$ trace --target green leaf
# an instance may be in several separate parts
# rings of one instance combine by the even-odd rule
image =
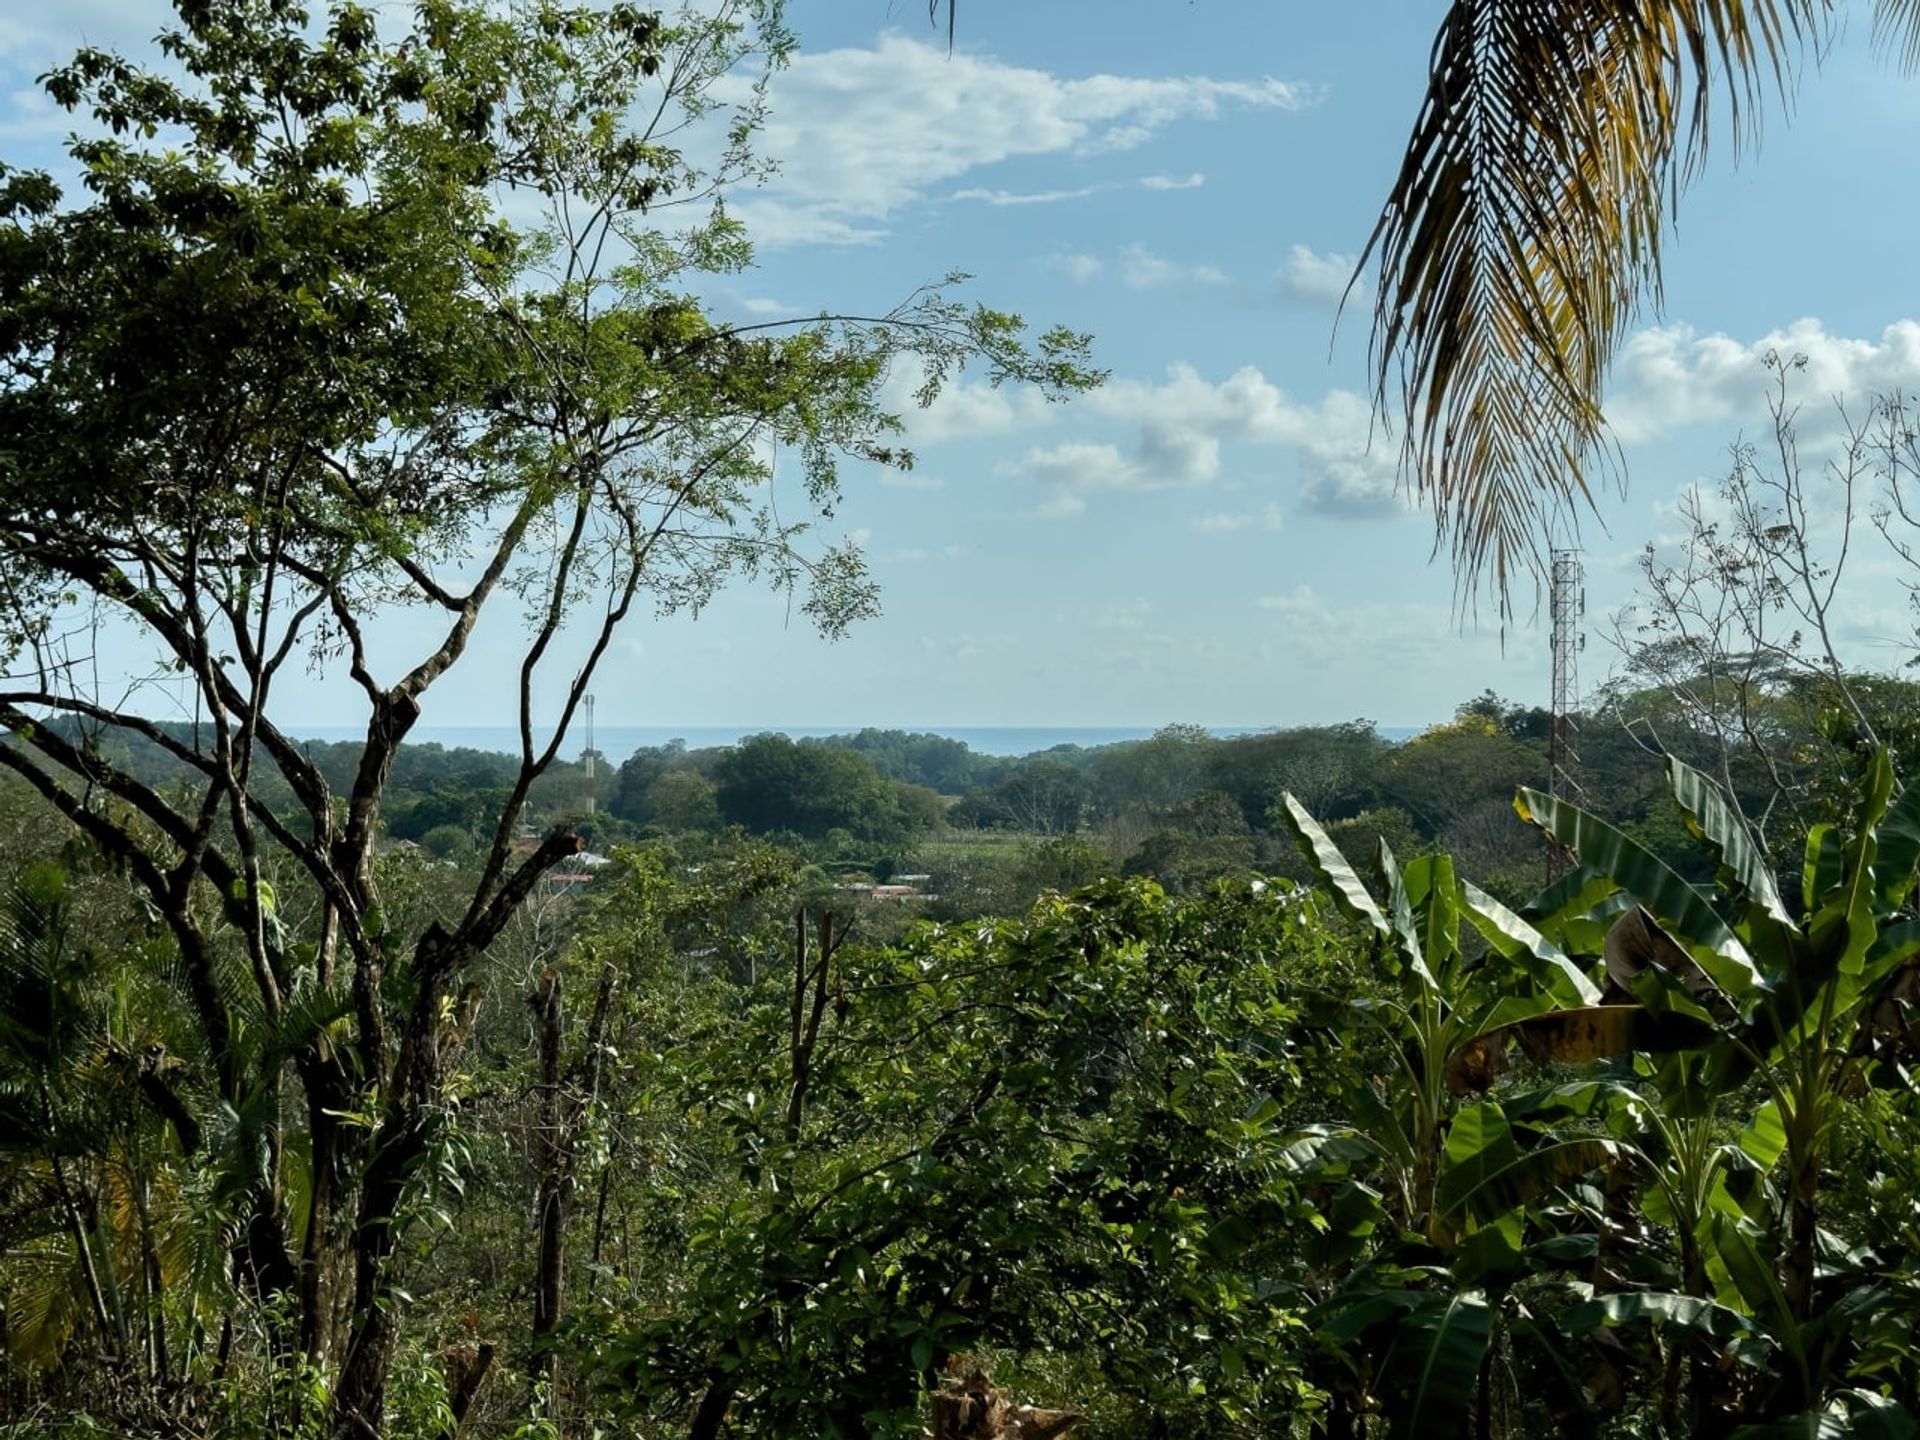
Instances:
[[[1861,1389],[1841,1391],[1837,1399],[1847,1407],[1854,1440],[1913,1440],[1920,1435],[1920,1421],[1910,1409],[1890,1398]]]
[[[1384,1368],[1400,1399],[1392,1408],[1393,1432],[1400,1435],[1423,1436],[1453,1433],[1472,1396],[1491,1335],[1491,1311],[1482,1295],[1469,1292],[1443,1299],[1435,1297],[1402,1318]]]
[[[1385,916],[1343,854],[1309,813],[1290,792],[1283,796],[1286,819],[1306,860],[1341,909],[1350,916],[1365,923],[1383,937],[1392,933]]]
[[[1461,912],[1459,888],[1451,857],[1442,853],[1418,856],[1405,867],[1404,880],[1413,908],[1422,950],[1432,966],[1441,967],[1458,951]]]
[[[1569,871],[1523,906],[1520,914],[1543,933],[1557,938],[1567,921],[1587,916],[1621,888],[1614,880],[1583,864],[1575,864]]]
[[[1752,1320],[1732,1309],[1695,1296],[1656,1292],[1628,1292],[1597,1297],[1567,1309],[1556,1318],[1562,1332],[1572,1335],[1607,1327],[1647,1323],[1676,1326],[1707,1339],[1723,1343],[1755,1332]]]
[[[1844,870],[1844,853],[1839,835],[1832,823],[1820,822],[1809,828],[1806,843],[1802,882],[1802,895],[1805,912],[1810,915],[1818,909],[1822,897],[1840,883]]]
[[[1707,1226],[1714,1248],[1736,1290],[1762,1328],[1778,1342],[1791,1342],[1798,1329],[1773,1266],[1763,1259],[1737,1221],[1716,1211],[1707,1216]]]
[[[1362,1285],[1339,1292],[1310,1313],[1310,1321],[1316,1333],[1343,1349],[1384,1323],[1407,1312],[1431,1304],[1433,1298],[1429,1292],[1398,1289],[1384,1289]]]
[[[1576,853],[1583,863],[1605,873],[1635,897],[1688,952],[1721,989],[1740,1001],[1767,987],[1742,943],[1702,894],[1648,850],[1594,814],[1562,800],[1523,788],[1515,802],[1516,812]]]
[[[1880,822],[1878,835],[1879,857],[1877,872],[1879,896],[1882,904],[1890,908],[1902,904],[1913,890],[1920,867],[1920,782],[1908,784]]]
[[[1313,1125],[1289,1133],[1277,1156],[1278,1162],[1289,1171],[1299,1174],[1321,1174],[1335,1171],[1342,1172],[1353,1163],[1374,1160],[1380,1154],[1380,1146],[1372,1139],[1351,1128],[1334,1125]]]
[[[1862,967],[1863,979],[1870,984],[1885,978],[1920,953],[1920,920],[1908,920],[1881,927]]]
[[[1560,948],[1508,907],[1464,880],[1460,884],[1462,911],[1493,950],[1522,966],[1534,981],[1565,1005],[1597,1005],[1602,993]]]
[[[1525,1225],[1523,1212],[1514,1210],[1489,1220],[1462,1241],[1454,1256],[1453,1273],[1456,1283],[1465,1286],[1485,1285],[1489,1279],[1509,1279],[1524,1272],[1525,1265],[1522,1247]]]
[[[1888,751],[1882,746],[1874,754],[1856,818],[1854,834],[1845,847],[1841,883],[1823,894],[1820,907],[1805,928],[1816,952],[1833,963],[1841,974],[1859,975],[1877,936],[1876,902],[1879,896],[1875,881],[1878,855],[1877,827],[1890,806],[1894,781]]]
[[[1739,1137],[1738,1146],[1763,1172],[1770,1171],[1786,1148],[1786,1133],[1781,1119],[1777,1102],[1769,1101],[1757,1110]]]
[[[1501,1105],[1490,1101],[1460,1107],[1449,1126],[1444,1153],[1445,1164],[1436,1189],[1436,1203],[1443,1211],[1454,1209],[1468,1193],[1492,1176],[1513,1166],[1521,1154]]]
[[[1386,839],[1382,836],[1377,843],[1377,856],[1380,870],[1388,885],[1390,902],[1391,933],[1396,939],[1409,971],[1430,993],[1437,993],[1440,988],[1423,952],[1414,914],[1411,896],[1400,868]]]
[[[1665,762],[1670,789],[1683,813],[1688,831],[1707,845],[1730,878],[1735,892],[1742,893],[1782,926],[1794,923],[1782,900],[1766,856],[1754,840],[1743,818],[1729,805],[1723,792],[1712,780],[1670,754]]]

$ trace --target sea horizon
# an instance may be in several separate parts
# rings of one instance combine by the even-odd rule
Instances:
[[[776,732],[797,740],[849,735],[868,729],[937,735],[964,743],[974,753],[999,757],[1021,757],[1069,745],[1088,748],[1147,739],[1164,726],[1123,726],[837,725],[636,725],[602,724],[595,726],[594,747],[604,760],[617,766],[636,751],[680,741],[690,750],[730,746],[749,736]],[[409,744],[437,743],[448,749],[463,748],[498,753],[516,753],[519,748],[518,730],[512,725],[420,725],[409,734]],[[329,742],[363,738],[364,728],[340,725],[304,726],[299,738]],[[1274,725],[1204,725],[1210,735],[1222,739],[1298,727]],[[1375,728],[1387,739],[1400,741],[1419,733],[1423,726],[1379,726]],[[577,721],[572,732],[584,742],[584,726]]]

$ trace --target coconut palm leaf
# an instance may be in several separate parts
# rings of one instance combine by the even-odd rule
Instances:
[[[1875,42],[1890,51],[1896,52],[1900,63],[1909,70],[1920,68],[1920,0],[1878,0],[1875,10],[1874,33]]]
[[[1415,492],[1434,507],[1440,543],[1451,548],[1463,593],[1485,580],[1506,608],[1509,584],[1540,565],[1541,518],[1587,504],[1610,456],[1599,400],[1609,363],[1645,298],[1660,298],[1661,238],[1673,201],[1703,151],[1714,90],[1725,93],[1739,126],[1755,120],[1763,93],[1787,80],[1797,42],[1818,29],[1826,12],[1819,0],[1453,0],[1433,46],[1428,87],[1399,172],[1361,261],[1379,264],[1372,351],[1378,402],[1402,416],[1405,466]]]

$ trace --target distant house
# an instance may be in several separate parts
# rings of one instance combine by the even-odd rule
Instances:
[[[862,899],[880,903],[900,903],[938,898],[925,894],[914,885],[901,883],[877,884],[865,882],[838,883],[833,887],[836,891],[854,895]]]

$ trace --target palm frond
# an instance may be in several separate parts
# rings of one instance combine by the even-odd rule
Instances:
[[[1874,37],[1876,45],[1896,55],[1900,64],[1910,70],[1920,67],[1920,0],[1877,0],[1874,16]]]
[[[1822,21],[1825,0],[1453,0],[1435,40],[1427,95],[1390,195],[1361,261],[1380,265],[1372,352],[1378,403],[1402,416],[1403,463],[1416,495],[1435,509],[1438,547],[1451,548],[1464,600],[1488,585],[1506,614],[1514,581],[1541,570],[1545,520],[1576,517],[1592,503],[1595,480],[1618,466],[1599,403],[1608,367],[1643,298],[1659,301],[1661,237],[1673,203],[1703,153],[1716,94],[1733,116],[1736,134],[1753,128],[1768,92],[1786,85],[1798,46]]]
[[[31,1368],[50,1369],[56,1366],[80,1319],[78,1297],[81,1280],[79,1262],[69,1246],[52,1238],[9,1254],[9,1273],[6,1294],[7,1342],[15,1360]]]

